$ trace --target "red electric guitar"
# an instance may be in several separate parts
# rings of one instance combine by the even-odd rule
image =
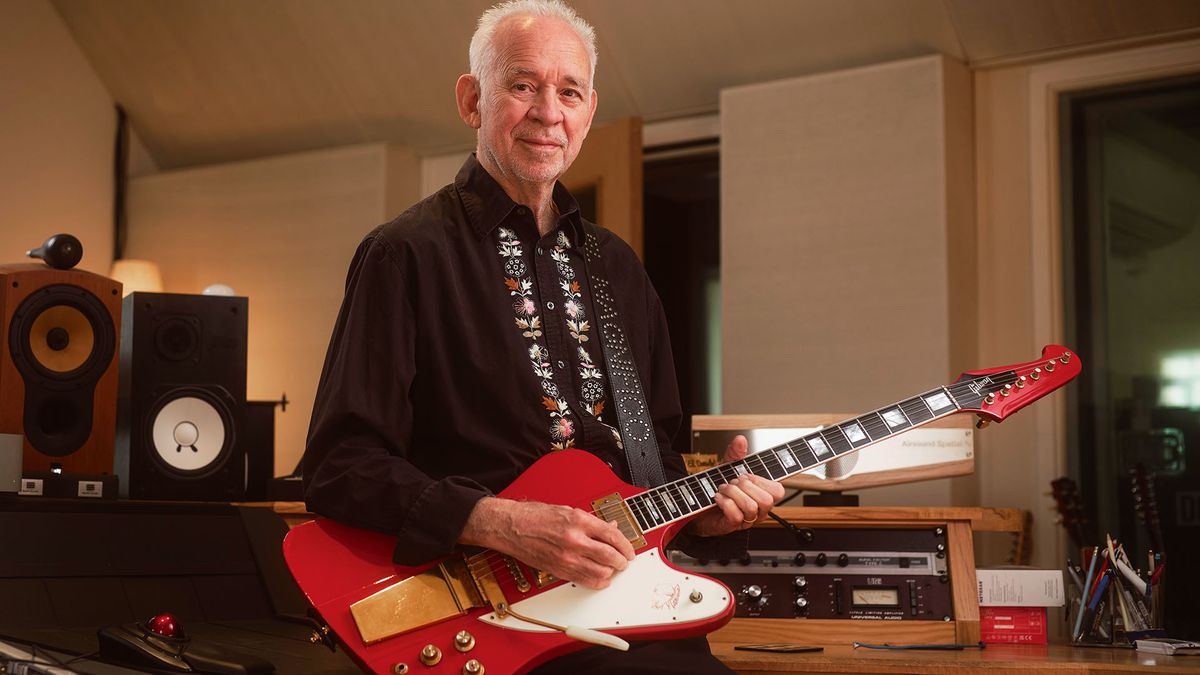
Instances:
[[[677,569],[666,562],[662,547],[693,517],[713,506],[717,487],[748,471],[777,481],[944,416],[966,412],[997,422],[1073,379],[1081,371],[1078,357],[1060,345],[1045,346],[1041,359],[1029,363],[964,373],[957,381],[726,464],[648,490],[623,483],[599,460],[585,451],[569,450],[544,455],[498,495],[505,498],[559,504],[585,509],[619,525],[638,555],[606,590],[595,591],[555,579],[508,556],[486,550],[465,551],[417,568],[393,564],[394,537],[319,519],[297,527],[284,540],[284,554],[293,575],[324,623],[360,666],[373,673],[520,673],[588,643],[627,649],[624,639],[665,639],[706,634],[724,625],[733,616],[735,596],[721,582]]]

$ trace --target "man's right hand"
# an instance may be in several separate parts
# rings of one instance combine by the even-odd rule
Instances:
[[[624,569],[635,556],[632,546],[616,526],[582,510],[565,506],[486,497],[476,504],[459,538],[460,543],[484,547],[515,557],[530,566],[591,589],[602,589],[608,587],[614,574]]]

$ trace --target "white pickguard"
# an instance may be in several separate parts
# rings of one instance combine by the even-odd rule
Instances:
[[[638,554],[625,570],[616,575],[607,589],[596,591],[572,584],[565,584],[512,604],[514,611],[529,617],[564,626],[572,625],[596,629],[609,629],[653,626],[690,622],[710,618],[724,612],[731,602],[730,593],[722,584],[708,578],[679,571],[664,563],[657,548]],[[501,619],[494,612],[479,617],[481,621],[503,628],[535,632],[551,632],[548,628],[522,621],[511,616]],[[699,592],[698,601],[692,599],[695,591]]]

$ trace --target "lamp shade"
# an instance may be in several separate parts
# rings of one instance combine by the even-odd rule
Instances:
[[[157,264],[147,260],[131,259],[117,259],[113,264],[110,275],[111,278],[123,284],[123,292],[126,296],[135,291],[156,292],[162,292],[163,288],[160,271]]]

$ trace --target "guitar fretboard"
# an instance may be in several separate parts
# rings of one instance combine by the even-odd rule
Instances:
[[[931,421],[977,405],[987,391],[1015,380],[1015,372],[989,375],[986,385],[959,383],[936,388],[919,395],[822,429],[777,446],[755,453],[741,460],[727,463],[653,488],[625,500],[643,531],[649,531],[688,517],[715,505],[715,496],[721,486],[742,475],[750,473],[773,480],[779,480],[815,467]]]

